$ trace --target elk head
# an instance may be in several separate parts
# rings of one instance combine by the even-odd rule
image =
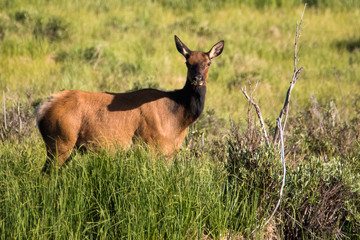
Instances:
[[[206,53],[198,51],[191,51],[175,34],[175,41],[177,49],[186,59],[186,65],[188,70],[187,75],[187,80],[192,86],[196,87],[205,86],[208,75],[209,66],[211,65],[211,60],[221,54],[223,50],[224,46],[224,40],[220,41],[213,46],[210,51]]]

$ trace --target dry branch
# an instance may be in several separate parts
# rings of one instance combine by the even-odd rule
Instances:
[[[280,205],[282,198],[284,188],[285,184],[286,174],[286,168],[284,148],[284,134],[289,108],[290,99],[292,90],[295,85],[298,78],[304,67],[297,69],[298,58],[297,54],[298,44],[299,39],[301,35],[301,25],[307,4],[305,3],[304,9],[301,18],[300,23],[297,23],[295,40],[294,61],[294,69],[291,82],[290,81],[290,86],[287,92],[285,102],[283,107],[280,112],[278,119],[277,117],[277,122],[273,142],[275,146],[279,141],[281,146],[280,150],[283,169],[283,178],[281,188],[280,187],[279,199],[271,215],[270,216],[261,227],[264,228],[268,224],[275,214]],[[243,89],[243,93],[247,98],[254,106],[256,110],[260,112],[260,109],[257,104],[252,101],[246,93],[245,89]],[[253,230],[252,234],[256,231],[258,227]],[[258,115],[261,123],[262,119],[260,119],[259,113]]]
[[[278,121],[282,122],[282,129],[281,131],[284,132],[285,130],[287,118],[288,116],[291,93],[301,72],[302,72],[303,68],[297,69],[297,64],[299,59],[297,54],[298,50],[298,44],[301,34],[301,26],[303,18],[307,4],[305,3],[304,9],[301,18],[300,22],[296,24],[296,31],[294,49],[294,69],[291,82],[290,81],[290,86],[287,92],[283,108],[281,110],[279,116],[277,120]],[[273,143],[276,145],[280,140],[279,133],[280,135],[280,131],[277,124],[275,130],[274,134]]]
[[[249,97],[246,91],[246,87],[242,88],[242,91],[245,96],[248,100],[254,107],[258,116],[261,126],[261,128],[263,132],[265,140],[267,145],[269,145],[269,139],[268,134],[266,130],[263,118],[261,112],[260,108],[257,103],[254,102],[252,98]]]
[[[274,143],[280,142],[281,147],[280,149],[281,157],[283,168],[283,179],[278,202],[273,212],[266,222],[265,222],[264,226],[266,226],[275,214],[280,205],[285,184],[286,174],[286,168],[284,148],[284,132],[288,114],[291,92],[296,83],[297,80],[303,68],[297,69],[297,64],[298,60],[297,53],[297,47],[299,39],[301,35],[301,25],[307,4],[305,3],[304,9],[302,14],[301,19],[299,24],[297,24],[295,40],[294,67],[294,71],[290,85],[289,89],[288,89],[284,105],[277,120],[277,122],[274,139]],[[285,117],[283,124],[282,122],[283,114]]]

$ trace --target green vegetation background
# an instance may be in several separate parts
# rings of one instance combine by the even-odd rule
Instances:
[[[252,230],[263,223],[276,203],[282,172],[277,153],[259,144],[261,137],[251,116],[251,129],[247,128],[248,104],[241,92],[241,88],[246,86],[249,92],[253,92],[271,131],[282,105],[292,73],[295,30],[303,9],[303,1],[262,0],[250,1],[140,1],[0,0],[0,89],[1,93],[0,194],[0,238],[41,239],[93,239],[97,238],[170,239],[223,238],[228,235],[239,238],[281,238],[316,237],[335,238],[342,235],[359,240],[360,219],[358,198],[360,191],[359,149],[360,49],[360,3],[356,1],[310,0],[304,17],[300,42],[299,65],[305,69],[293,91],[286,148],[289,172],[283,204],[274,221],[265,229],[260,229],[252,236]],[[218,40],[225,40],[224,53],[214,60],[209,73],[205,112],[199,122],[191,127],[183,149],[171,163],[143,148],[135,149],[112,158],[105,153],[78,155],[66,170],[45,177],[39,173],[45,157],[44,147],[36,128],[33,111],[38,104],[53,93],[66,89],[119,92],[149,87],[171,90],[181,88],[185,83],[186,69],[183,58],[176,50],[174,40],[175,33],[192,50],[208,51]],[[240,128],[230,126],[230,116]],[[326,217],[326,209],[332,209]]]

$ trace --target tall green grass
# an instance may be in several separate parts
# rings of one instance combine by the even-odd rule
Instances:
[[[220,163],[206,159],[197,159],[187,153],[176,156],[172,163],[144,151],[119,152],[114,158],[104,153],[76,157],[67,168],[48,175],[41,175],[38,157],[42,155],[37,146],[32,146],[20,152],[21,158],[15,159],[16,149],[2,151],[1,158],[1,223],[1,238],[42,239],[82,239],[86,238],[109,239],[194,239],[206,236],[218,238],[229,233],[230,229],[241,229],[249,234],[250,230],[255,226],[256,209],[248,213],[247,208],[253,204],[249,201],[257,202],[262,197],[251,193],[252,199],[243,199],[239,197],[247,191],[244,187],[237,187],[227,183],[227,175]]]
[[[38,135],[30,135],[26,139],[16,138],[2,142],[0,146],[0,235],[2,239],[53,239],[126,239],[130,238],[143,239],[221,239],[225,237],[265,239],[272,237],[292,239],[321,237],[327,239],[335,239],[340,233],[357,240],[357,232],[360,226],[360,197],[358,147],[346,153],[335,153],[329,158],[325,155],[332,152],[324,150],[319,156],[311,146],[315,141],[308,142],[304,141],[301,150],[290,148],[294,145],[288,144],[287,177],[282,204],[273,221],[264,228],[260,228],[270,214],[278,199],[278,192],[282,179],[282,169],[277,152],[272,148],[263,146],[259,141],[259,131],[247,132],[231,128],[224,141],[205,139],[207,146],[201,147],[202,143],[196,141],[196,134],[190,134],[186,142],[195,141],[191,147],[184,149],[172,158],[156,155],[145,147],[139,146],[127,152],[119,150],[114,157],[105,152],[78,154],[61,170],[54,169],[50,175],[41,175],[40,170],[45,159],[45,151]],[[297,135],[288,142],[301,139]],[[330,145],[335,143],[325,142]]]

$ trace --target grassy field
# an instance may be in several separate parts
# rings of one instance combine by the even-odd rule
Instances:
[[[271,134],[292,76],[295,29],[303,9],[303,1],[262,0],[250,1],[154,1],[90,1],[2,0],[0,7],[0,239],[225,239],[229,237],[236,239],[332,239],[341,238],[360,239],[360,142],[360,34],[359,30],[360,4],[356,1],[310,0],[304,16],[299,55],[304,70],[293,92],[286,136],[286,160],[288,169],[283,201],[273,220],[264,228],[256,228],[263,224],[276,204],[283,173],[278,153],[271,147],[264,146],[253,111],[248,116],[248,103],[240,89],[245,86],[253,95],[260,106]],[[35,125],[34,108],[53,93],[66,89],[93,91],[123,92],[148,87],[170,90],[182,88],[185,82],[186,70],[183,58],[176,49],[174,41],[175,33],[192,50],[208,51],[218,40],[225,40],[225,49],[221,56],[213,60],[209,74],[205,110],[200,120],[191,127],[182,149],[172,160],[154,154],[143,145],[126,152],[119,151],[115,157],[103,152],[97,153],[77,154],[67,168],[45,176],[39,173],[45,159],[45,149]],[[230,118],[236,123],[231,125]]]

